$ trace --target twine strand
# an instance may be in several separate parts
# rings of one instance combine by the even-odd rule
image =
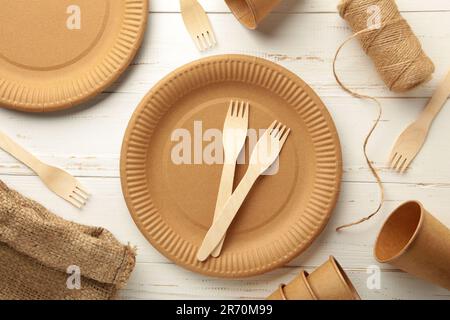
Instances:
[[[335,229],[338,231],[368,221],[380,211],[385,201],[385,190],[377,169],[369,158],[367,148],[370,138],[377,127],[382,116],[382,105],[377,98],[367,95],[361,94],[350,89],[340,80],[336,70],[336,62],[343,47],[354,38],[359,38],[363,50],[373,61],[378,72],[388,88],[393,91],[400,92],[409,90],[430,79],[435,66],[422,49],[419,39],[415,36],[406,20],[402,17],[394,0],[341,0],[338,7],[341,17],[345,19],[355,33],[345,40],[336,51],[333,62],[333,74],[340,87],[355,98],[373,101],[377,105],[378,111],[376,121],[364,139],[363,150],[366,162],[377,183],[380,190],[380,201],[376,210],[367,216],[355,222],[343,225]],[[369,14],[372,11],[372,18],[379,18],[379,26],[369,26]]]
[[[342,43],[336,52],[333,61],[333,74],[336,81],[342,89],[351,95],[357,98],[362,99],[367,99],[371,100],[375,102],[378,108],[378,114],[375,122],[366,136],[364,141],[363,148],[364,156],[367,163],[372,173],[376,180],[380,190],[380,201],[378,206],[374,212],[367,216],[355,222],[340,226],[335,230],[338,231],[362,223],[369,220],[377,214],[380,210],[384,202],[384,188],[380,177],[376,168],[370,160],[367,149],[368,143],[380,120],[382,115],[382,108],[381,104],[377,98],[361,94],[354,91],[348,88],[340,79],[337,73],[336,68],[336,62],[338,58],[339,54],[344,46],[350,41],[361,34],[368,31],[367,29],[358,32],[351,36]]]

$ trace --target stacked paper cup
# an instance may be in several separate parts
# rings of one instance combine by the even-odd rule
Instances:
[[[245,26],[250,29],[256,29],[261,21],[273,10],[273,8],[279,4],[281,0],[224,0],[230,8],[233,13],[240,22]]]
[[[268,297],[268,300],[360,300],[358,293],[340,265],[332,255],[325,263],[309,275],[304,271],[287,285],[281,285],[273,294]]]

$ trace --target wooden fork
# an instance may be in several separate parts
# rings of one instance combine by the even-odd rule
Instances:
[[[215,249],[227,231],[237,213],[258,177],[264,173],[277,159],[289,135],[291,130],[277,121],[275,121],[261,137],[255,146],[250,158],[248,170],[231,196],[225,204],[218,217],[214,222],[207,233],[197,254],[197,259],[204,262]]]
[[[214,33],[207,15],[202,7],[197,0],[180,0],[180,4],[181,12],[183,19],[185,25],[194,42],[199,50],[202,51],[212,48],[217,44],[216,39]]]
[[[89,194],[73,176],[58,168],[50,166],[42,162],[20,146],[6,135],[0,132],[0,147],[18,160],[25,164],[37,174],[48,188],[56,194],[80,209],[86,204]]]
[[[249,103],[245,102],[231,101],[225,121],[223,131],[224,162],[222,172],[217,200],[215,209],[214,218],[216,220],[223,206],[232,193],[236,164],[237,160],[246,140],[248,128],[249,108]],[[218,257],[221,251],[225,237],[224,237],[212,254],[213,257]]]
[[[417,120],[406,128],[404,132],[398,138],[391,152],[389,163],[391,168],[401,173],[404,173],[424,145],[433,121],[445,104],[450,94],[450,72],[449,72],[434,94],[430,101]]]

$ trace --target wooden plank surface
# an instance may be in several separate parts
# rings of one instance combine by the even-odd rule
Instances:
[[[283,0],[280,5],[273,11],[277,13],[312,13],[335,12],[340,0]],[[400,11],[407,12],[412,12],[417,11],[421,12],[426,11],[450,11],[450,2],[443,0],[430,0],[426,1],[420,0],[396,0]],[[150,12],[179,12],[179,0],[150,0]],[[199,1],[207,12],[214,13],[226,13],[231,12],[223,0],[201,0]]]
[[[395,138],[409,122],[417,117],[439,80],[450,67],[450,2],[446,0],[398,0],[399,6],[421,40],[426,51],[434,61],[437,68],[434,78],[424,86],[405,94],[393,94],[386,89],[376,73],[370,60],[364,56],[358,43],[349,43],[338,63],[341,77],[352,88],[381,98],[384,110],[382,121],[369,146],[369,152],[385,183],[387,202],[380,215],[363,226],[339,233],[334,232],[336,226],[366,214],[378,204],[378,189],[365,163],[361,148],[364,136],[376,117],[374,105],[350,97],[338,87],[331,73],[331,62],[337,46],[351,34],[345,23],[336,13],[336,0],[286,0],[265,22],[259,31],[248,31],[237,22],[222,1],[200,1],[209,13],[220,45],[206,54],[199,54],[188,37],[179,14],[178,0],[151,0],[149,24],[143,48],[125,75],[114,85],[92,101],[74,109],[49,115],[31,115],[0,109],[1,129],[43,160],[62,167],[78,177],[93,193],[93,199],[81,213],[49,192],[29,170],[6,154],[0,151],[0,178],[12,187],[37,200],[65,218],[87,224],[103,226],[112,231],[122,242],[130,242],[138,247],[138,263],[129,284],[121,294],[122,298],[144,299],[213,298],[218,299],[263,298],[276,288],[279,283],[288,281],[303,267],[310,271],[325,261],[329,255],[335,255],[347,271],[364,299],[450,299],[449,291],[431,285],[386,265],[377,264],[372,255],[374,238],[383,220],[389,212],[405,200],[417,199],[446,224],[450,226],[450,168],[447,160],[450,154],[449,133],[450,108],[445,107],[434,125],[427,144],[406,175],[397,175],[386,168],[386,158]],[[321,236],[306,253],[279,270],[254,278],[239,280],[218,280],[191,273],[166,260],[140,234],[129,215],[121,193],[119,174],[119,155],[123,134],[133,110],[148,90],[160,79],[175,68],[205,55],[236,53],[256,55],[279,63],[296,73],[312,86],[325,102],[336,123],[343,147],[344,167],[342,193],[330,224]],[[377,265],[381,269],[381,289],[367,289],[367,267]]]

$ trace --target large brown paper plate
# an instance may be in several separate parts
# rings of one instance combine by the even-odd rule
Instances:
[[[279,65],[255,57],[239,55],[223,55],[206,58],[189,64],[173,72],[157,84],[142,101],[132,117],[123,142],[121,157],[121,177],[123,193],[132,216],[141,231],[151,244],[172,261],[195,272],[218,277],[246,277],[266,272],[286,263],[307,249],[327,224],[338,197],[342,167],[340,143],[334,124],[325,106],[311,88],[295,75]],[[211,142],[199,142],[199,121],[205,136],[209,128],[222,130],[230,99],[247,100],[251,103],[249,127],[257,130],[267,128],[275,118],[293,129],[280,157],[278,174],[262,176],[251,191],[229,230],[221,256],[201,263],[196,260],[196,253],[212,221],[222,165],[205,163],[201,156],[195,160],[193,151],[190,161],[198,164],[175,164],[171,153],[180,145],[171,135],[179,129],[186,129],[199,150],[207,150]],[[246,165],[238,165],[236,184],[246,171]],[[197,125],[194,133],[194,120]]]
[[[65,109],[91,98],[113,83],[132,61],[142,41],[148,14],[148,0],[41,0],[37,1],[23,0],[0,0],[0,106],[30,112],[44,112]]]

